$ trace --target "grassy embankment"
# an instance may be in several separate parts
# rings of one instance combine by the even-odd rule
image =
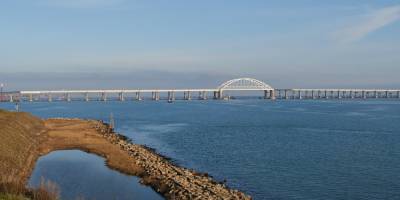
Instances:
[[[41,139],[41,134],[45,129],[44,122],[40,119],[33,116],[27,113],[19,113],[0,110],[0,199],[5,199],[10,200],[17,199],[35,199],[39,200],[50,199],[57,199],[58,193],[55,184],[43,182],[39,189],[32,189],[26,188],[26,178],[29,177],[39,153],[37,149]]]

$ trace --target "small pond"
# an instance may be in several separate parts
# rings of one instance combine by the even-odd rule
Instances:
[[[56,183],[59,187],[61,191],[61,199],[66,200],[79,198],[100,200],[105,199],[116,199],[120,200],[135,199],[142,199],[157,200],[163,198],[149,187],[140,184],[138,178],[133,176],[128,176],[111,169],[105,166],[105,160],[98,156],[77,150],[65,150],[61,151],[55,151],[45,156],[39,158],[28,184],[32,187],[39,186],[42,178]]]

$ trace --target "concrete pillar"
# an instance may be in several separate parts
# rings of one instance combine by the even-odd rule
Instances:
[[[362,94],[362,98],[365,99],[366,99],[366,93],[363,89]]]
[[[268,99],[268,95],[269,95],[267,90],[264,90],[264,99]]]
[[[202,93],[202,99],[205,100],[207,99],[207,93],[208,92],[204,91]]]
[[[122,92],[120,93],[119,94],[119,101],[124,101],[125,100],[124,95],[124,93]]]
[[[88,102],[89,100],[89,94],[87,93],[85,93],[85,101]]]
[[[142,100],[140,94],[140,92],[136,92],[135,95],[135,99],[138,101]]]
[[[218,99],[218,92],[216,91],[213,92],[213,97],[214,99]]]
[[[283,98],[288,99],[288,95],[287,92],[288,92],[285,88],[284,92],[284,96],[286,96]]]
[[[168,101],[170,102],[175,101],[175,92],[173,91],[168,91]]]
[[[14,95],[9,95],[9,101],[12,102],[14,101],[13,96]]]
[[[167,94],[167,98],[168,102],[172,102],[172,98],[171,91],[168,91]]]
[[[385,98],[389,98],[388,93],[388,91],[385,91]]]
[[[155,100],[156,99],[156,95],[154,91],[150,94],[152,94],[152,100]]]
[[[66,96],[66,101],[70,102],[71,100],[70,93],[67,93]]]
[[[191,100],[191,91],[187,91],[187,100]]]
[[[337,98],[340,99],[342,98],[339,90],[337,92]]]
[[[276,99],[275,90],[271,90],[270,93],[270,98],[271,100],[275,100]]]
[[[298,99],[302,99],[302,94],[300,89],[298,92]]]
[[[324,98],[326,99],[330,98],[327,96],[327,90],[325,90],[324,93]]]
[[[314,90],[311,91],[311,95],[312,97],[310,98],[315,99],[315,97]]]
[[[52,102],[52,94],[48,94],[48,102]]]
[[[354,99],[353,91],[351,89],[350,94],[350,98],[353,99]]]
[[[104,91],[101,95],[102,95],[101,99],[102,97],[102,101],[107,101],[107,95]]]
[[[29,94],[29,101],[32,102],[33,100],[33,94]]]

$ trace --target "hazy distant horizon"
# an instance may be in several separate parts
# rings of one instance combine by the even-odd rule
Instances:
[[[66,73],[56,72],[36,72],[1,73],[2,83],[5,84],[5,91],[22,90],[46,90],[69,89],[144,89],[197,88],[214,88],[226,81],[234,78],[247,77],[255,78],[263,81],[275,88],[375,88],[396,89],[400,88],[400,83],[394,79],[392,83],[375,81],[373,78],[368,78],[358,81],[350,80],[351,76],[336,78],[328,75],[315,77],[314,79],[303,79],[297,74],[293,74],[269,76],[265,76],[254,74],[246,74],[242,75],[236,74],[216,74],[201,72],[186,73],[180,72],[154,71],[139,71],[135,72],[110,72],[106,73],[102,72],[95,72],[91,73],[87,72],[70,72]]]

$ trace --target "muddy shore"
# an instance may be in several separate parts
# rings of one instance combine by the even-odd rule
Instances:
[[[25,172],[23,176],[27,180],[34,167],[35,162],[39,156],[45,155],[56,150],[62,150],[77,149],[102,156],[106,159],[106,165],[111,168],[126,174],[141,177],[141,183],[150,186],[167,199],[251,199],[251,197],[237,190],[231,189],[222,184],[215,181],[205,173],[198,173],[192,170],[177,166],[164,157],[158,154],[153,150],[144,146],[131,143],[126,137],[115,133],[110,130],[107,124],[95,120],[65,119],[58,118],[44,120],[45,130],[40,133],[40,141],[37,150],[38,154],[32,153],[32,160],[27,163]]]

